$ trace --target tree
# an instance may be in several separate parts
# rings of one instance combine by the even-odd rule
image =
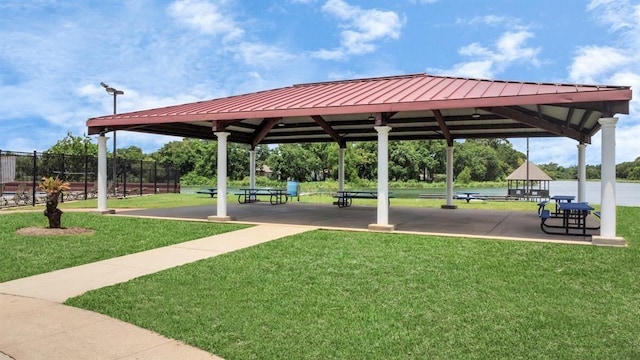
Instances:
[[[129,147],[121,149],[117,149],[117,154],[119,159],[120,158],[128,160],[135,160],[139,161],[141,160],[145,160],[146,157],[143,152],[142,149],[136,146],[129,146]]]
[[[389,177],[394,180],[399,181],[406,181],[412,179],[419,179],[419,166],[418,154],[415,148],[415,144],[409,141],[394,141],[389,143]]]
[[[234,143],[229,143],[227,149],[227,174],[230,179],[235,180],[240,180],[249,174],[250,161],[249,156],[249,149],[247,145]]]
[[[306,181],[311,180],[312,173],[320,168],[320,162],[316,156],[309,150],[298,144],[282,144],[273,150],[268,160],[268,163],[274,173],[279,174],[280,179],[288,179],[300,181]]]
[[[194,151],[194,143],[198,143],[202,141],[200,140],[183,139],[182,141],[173,141],[166,144],[153,154],[152,157],[164,166],[176,169],[182,174],[186,174],[193,170],[195,165],[196,159]]]
[[[354,158],[357,175],[360,179],[375,180],[377,176],[377,142],[361,142],[355,144],[353,148],[354,152]]]
[[[81,136],[74,136],[71,132],[67,132],[67,135],[63,139],[58,141],[44,153],[54,154],[75,155],[82,155],[97,156],[98,152],[98,145],[91,142],[91,138],[85,135]]]
[[[63,212],[58,207],[58,201],[61,194],[64,190],[69,190],[70,186],[69,182],[64,182],[57,177],[55,179],[52,177],[44,177],[38,187],[46,193],[46,206],[44,214],[48,219],[49,223],[49,228],[61,228],[61,217]]]

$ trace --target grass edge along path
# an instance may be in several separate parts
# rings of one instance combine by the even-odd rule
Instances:
[[[67,304],[101,312],[201,348],[230,360],[252,358],[277,359],[354,358],[417,359],[553,358],[558,359],[640,358],[640,278],[636,269],[640,259],[638,247],[640,208],[620,208],[619,213],[620,232],[629,242],[629,248],[614,248],[376,233],[316,231],[290,237],[144,277],[68,300]]]
[[[41,212],[25,212],[0,214],[0,253],[2,257],[0,264],[0,282],[11,280],[134,253],[179,243],[248,227],[248,225],[211,223],[110,216],[78,212],[67,212],[62,216],[63,226],[89,228],[95,230],[95,234],[85,235],[27,236],[14,234],[17,229],[32,226],[46,226],[46,219]]]

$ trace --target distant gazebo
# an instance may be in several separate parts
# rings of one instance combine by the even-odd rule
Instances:
[[[540,200],[549,198],[549,183],[553,179],[532,162],[528,161],[523,164],[507,177],[508,185],[508,196],[520,199],[531,199]]]

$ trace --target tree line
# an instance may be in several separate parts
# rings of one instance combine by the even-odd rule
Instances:
[[[304,144],[282,144],[277,146],[259,145],[255,148],[257,169],[270,169],[273,177],[283,180],[314,181],[335,180],[338,176],[338,145],[334,143],[308,143]],[[454,156],[454,175],[458,183],[493,181],[502,181],[526,160],[525,154],[516,150],[507,139],[468,139],[455,145]],[[215,179],[217,166],[217,141],[186,139],[169,142],[153,153],[145,154],[139,147],[133,146],[117,149],[118,158],[133,160],[153,160],[162,165],[177,169],[181,175],[181,183],[196,185],[211,183]],[[418,181],[440,182],[446,179],[446,144],[444,140],[389,141],[389,180],[405,182]],[[377,142],[354,142],[348,143],[345,153],[345,181],[369,180],[375,181],[377,177]],[[69,133],[44,153],[75,155],[97,155],[97,146],[88,136],[77,136]],[[229,143],[227,148],[228,164],[228,175],[231,180],[241,180],[249,175],[249,145]],[[577,179],[577,166],[564,167],[554,163],[537,165],[555,180]],[[640,157],[632,162],[625,162],[617,165],[617,178],[627,180],[640,180]],[[587,179],[600,179],[600,165],[587,165]]]

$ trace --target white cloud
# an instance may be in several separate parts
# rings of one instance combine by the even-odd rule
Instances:
[[[461,26],[469,26],[486,25],[494,27],[501,26],[514,30],[525,30],[528,28],[523,25],[521,20],[517,18],[505,16],[500,16],[489,14],[491,15],[477,16],[470,19],[462,19],[464,18],[457,19],[456,23]]]
[[[640,4],[633,4],[626,0],[594,0],[589,3],[587,10],[592,11],[599,22],[609,26],[611,31],[619,35],[619,45],[613,44],[606,46],[588,45],[578,48],[569,69],[569,77],[572,81],[581,82],[631,86],[636,93],[640,87],[640,36]],[[640,111],[640,102],[637,95],[630,101],[630,116],[622,116],[617,126],[625,131],[617,131],[617,147],[624,150],[624,154],[632,154],[639,155],[637,136],[640,126],[637,115]]]
[[[339,26],[345,30],[341,31],[340,47],[332,50],[328,50],[322,49],[311,54],[314,56],[323,59],[342,59],[349,55],[361,55],[375,51],[377,47],[375,42],[387,39],[398,39],[404,22],[397,13],[390,11],[386,11],[375,9],[363,9],[357,6],[353,6],[342,0],[329,0],[323,5],[322,10],[327,13],[344,22]]]
[[[293,60],[296,56],[277,46],[250,42],[243,42],[233,47],[231,50],[235,55],[236,58],[253,67],[258,67],[267,69],[272,68],[276,68]]]
[[[599,78],[601,78],[603,74],[608,73],[628,64],[634,60],[621,49],[614,48],[607,46],[587,46],[578,50],[577,54],[574,58],[569,70],[569,80],[581,83],[597,83]]]
[[[220,1],[216,2],[204,0],[177,0],[168,7],[168,13],[177,20],[182,23],[203,33],[215,36],[223,36],[225,40],[231,40],[240,38],[243,35],[244,31],[235,21],[230,13],[224,11],[225,1]]]
[[[536,66],[540,65],[537,56],[542,49],[526,46],[528,40],[534,36],[531,32],[523,30],[514,32],[509,31],[504,33],[495,43],[493,49],[474,42],[459,49],[459,54],[474,59],[474,60],[456,64],[448,69],[439,69],[431,68],[427,71],[432,73],[452,75],[479,78],[492,78],[509,67],[516,63],[524,63]]]
[[[638,21],[640,17],[640,5],[636,4],[632,4],[629,0],[593,0],[587,5],[587,10],[596,12],[599,22],[609,26],[611,31],[616,31],[626,29],[638,28]]]

